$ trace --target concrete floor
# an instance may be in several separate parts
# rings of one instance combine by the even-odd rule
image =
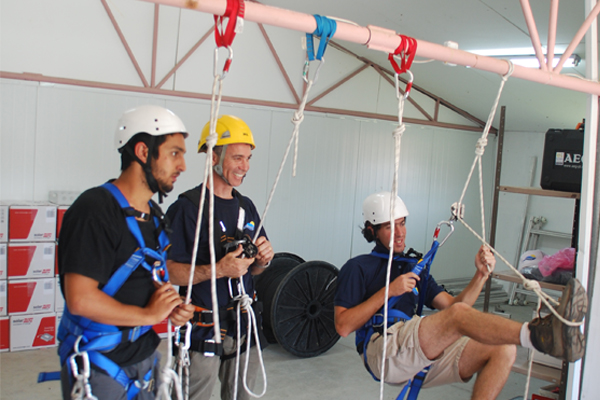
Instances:
[[[312,358],[297,358],[278,345],[271,345],[263,352],[267,374],[268,388],[263,399],[269,400],[282,399],[379,399],[379,383],[375,382],[364,368],[354,346],[354,336],[340,339],[328,352]],[[58,359],[55,348],[33,350],[10,353],[0,353],[0,399],[23,400],[57,400],[61,398],[59,381],[54,381],[41,383],[37,383],[38,372],[58,371]],[[421,390],[419,400],[437,399],[452,400],[469,399],[473,381],[466,384],[457,384]],[[526,376],[512,372],[499,398],[504,400],[522,398],[525,386]],[[385,386],[384,399],[395,399],[402,388]],[[515,307],[503,306],[508,312],[517,313],[531,315],[531,307]],[[530,393],[538,393],[539,388],[550,384],[538,379],[531,379]],[[165,339],[159,346],[164,355],[167,347]],[[218,400],[218,387],[212,397]],[[260,392],[261,387],[259,382],[255,391]]]

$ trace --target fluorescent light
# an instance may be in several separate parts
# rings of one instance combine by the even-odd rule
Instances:
[[[515,48],[493,49],[471,50],[470,53],[486,56],[505,59],[510,59],[511,62],[516,65],[532,68],[540,68],[539,62],[531,47],[526,47],[524,48]],[[574,54],[565,61],[564,68],[577,67],[581,59],[578,55]],[[560,58],[565,50],[563,47],[557,46],[555,50],[555,56],[553,60],[553,68],[557,65]],[[542,47],[543,52],[546,52],[546,48]]]
[[[531,68],[540,68],[539,60],[534,56],[513,56],[508,57],[513,64]],[[565,61],[563,68],[571,68],[577,66],[581,60],[578,55],[573,55]],[[555,67],[558,63],[560,59],[560,55],[557,55],[553,60],[552,66]]]

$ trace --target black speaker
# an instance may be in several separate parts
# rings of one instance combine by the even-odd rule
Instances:
[[[582,169],[583,144],[584,136],[583,130],[572,130],[550,129],[545,133],[545,139],[542,168],[541,180],[540,184],[543,189],[560,191],[575,192],[579,193],[581,191]]]

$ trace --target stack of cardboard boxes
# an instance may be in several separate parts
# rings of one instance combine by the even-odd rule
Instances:
[[[56,345],[56,314],[55,310],[56,282],[55,262],[56,250],[56,224],[57,206],[47,203],[18,203],[4,206],[8,216],[8,239],[6,251],[7,303],[10,330],[9,335],[9,351],[15,351],[52,346]]]
[[[0,203],[0,351],[16,351],[55,346],[57,345],[56,335],[65,304],[59,282],[57,249],[62,220],[68,206],[48,203],[13,203]],[[154,330],[163,338],[167,336],[167,320],[154,326]]]

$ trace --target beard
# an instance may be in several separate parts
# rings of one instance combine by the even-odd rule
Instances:
[[[170,177],[164,170],[156,168],[153,164],[152,173],[157,183],[159,191],[165,193],[169,193],[174,189],[174,185],[171,181]]]

